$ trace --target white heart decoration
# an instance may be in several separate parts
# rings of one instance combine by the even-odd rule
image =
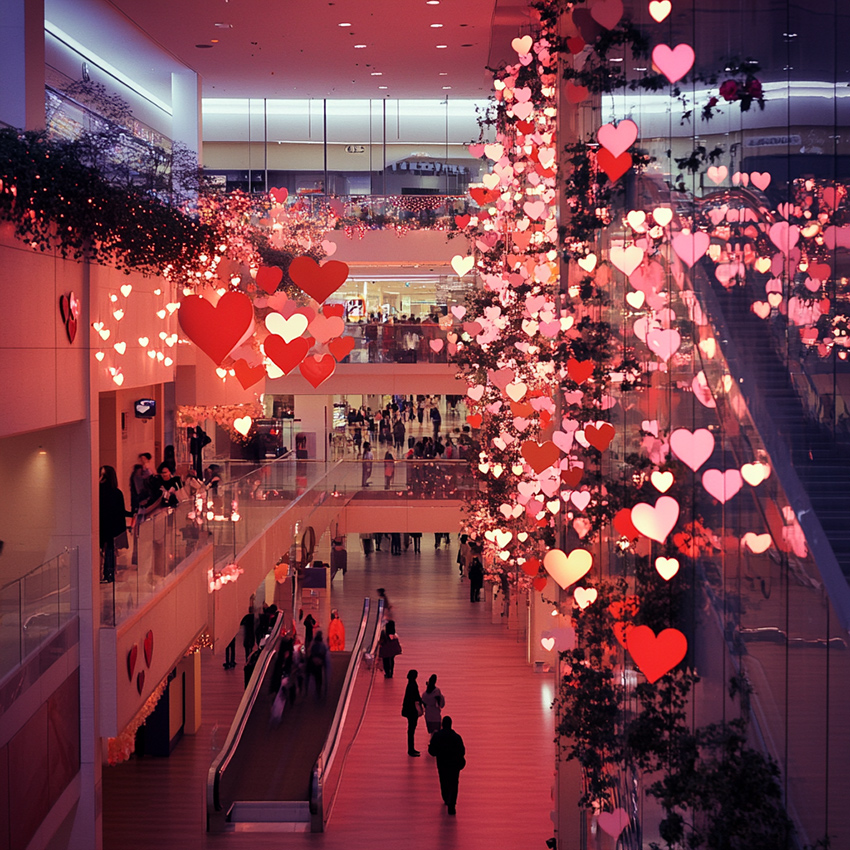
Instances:
[[[655,563],[656,572],[667,582],[679,572],[680,564],[676,558],[657,557]]]
[[[452,268],[459,277],[465,276],[473,267],[475,263],[475,258],[472,256],[455,255],[451,261]]]
[[[561,549],[551,549],[544,558],[543,566],[553,579],[565,590],[585,575],[591,569],[593,557],[589,551],[582,549],[573,549],[568,556]]]
[[[631,515],[632,522],[639,532],[645,536],[663,544],[677,522],[679,515],[679,503],[674,499],[667,496],[661,496],[656,502],[655,506],[645,503],[639,503],[632,508]]]
[[[273,312],[268,314],[265,318],[265,324],[270,333],[279,335],[287,344],[301,336],[308,326],[308,319],[304,314],[298,313],[293,313],[288,319],[284,318],[281,314]]]
[[[247,435],[251,428],[253,420],[250,416],[246,415],[246,416],[234,419],[233,426],[236,431],[244,436]]]

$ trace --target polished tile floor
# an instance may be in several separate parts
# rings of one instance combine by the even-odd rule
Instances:
[[[118,850],[137,848],[254,848],[261,847],[396,850],[400,847],[448,850],[542,850],[553,831],[550,819],[554,755],[552,702],[554,685],[552,674],[535,674],[526,662],[523,635],[494,621],[488,605],[469,603],[468,585],[457,577],[455,538],[450,551],[433,549],[433,535],[423,535],[422,555],[391,556],[385,544],[380,552],[364,558],[356,535],[349,535],[348,574],[333,581],[333,604],[340,609],[352,641],[364,597],[383,585],[391,601],[403,649],[392,681],[377,675],[362,729],[345,762],[341,787],[325,834],[250,834],[208,835],[205,831],[205,776],[212,757],[221,745],[241,694],[241,670],[223,671],[220,660],[205,652],[203,663],[204,723],[198,735],[184,738],[169,759],[141,759],[104,771],[104,848]],[[424,756],[414,759],[406,755],[406,721],[399,715],[407,671],[411,666],[419,670],[420,683],[436,672],[450,714],[467,747],[467,767],[461,775],[457,817],[449,817],[441,801],[435,763],[426,754],[428,734],[420,721],[416,743]]]

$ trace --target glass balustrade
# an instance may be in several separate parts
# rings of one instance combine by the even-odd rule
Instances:
[[[78,549],[72,548],[66,550],[20,578],[0,588],[0,680],[42,645],[78,613],[77,579],[78,571]]]

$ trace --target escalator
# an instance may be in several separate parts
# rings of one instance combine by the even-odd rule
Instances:
[[[209,770],[207,788],[207,821],[209,831],[256,829],[299,831],[322,831],[331,806],[339,774],[330,770],[347,740],[353,740],[352,728],[368,698],[372,680],[371,661],[377,641],[382,605],[374,618],[370,618],[370,599],[365,599],[358,633],[351,652],[332,652],[325,694],[318,698],[312,684],[286,705],[280,724],[271,723],[272,704],[276,695],[268,690],[280,641],[281,617],[261,654],[223,748]]]

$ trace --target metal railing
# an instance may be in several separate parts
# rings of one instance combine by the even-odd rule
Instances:
[[[60,554],[42,564],[18,579],[0,587],[0,681],[64,626],[78,611],[78,548],[67,548]]]
[[[330,815],[341,775],[341,770],[334,770],[341,740],[341,733],[352,705],[354,692],[357,679],[363,665],[363,655],[370,608],[370,598],[364,598],[362,618],[343,685],[342,691],[326,741],[313,767],[311,774],[311,787],[310,808],[312,832],[322,832]],[[373,632],[368,644],[373,656],[383,613],[383,601],[381,599],[373,628]],[[370,672],[370,686],[372,677]]]

